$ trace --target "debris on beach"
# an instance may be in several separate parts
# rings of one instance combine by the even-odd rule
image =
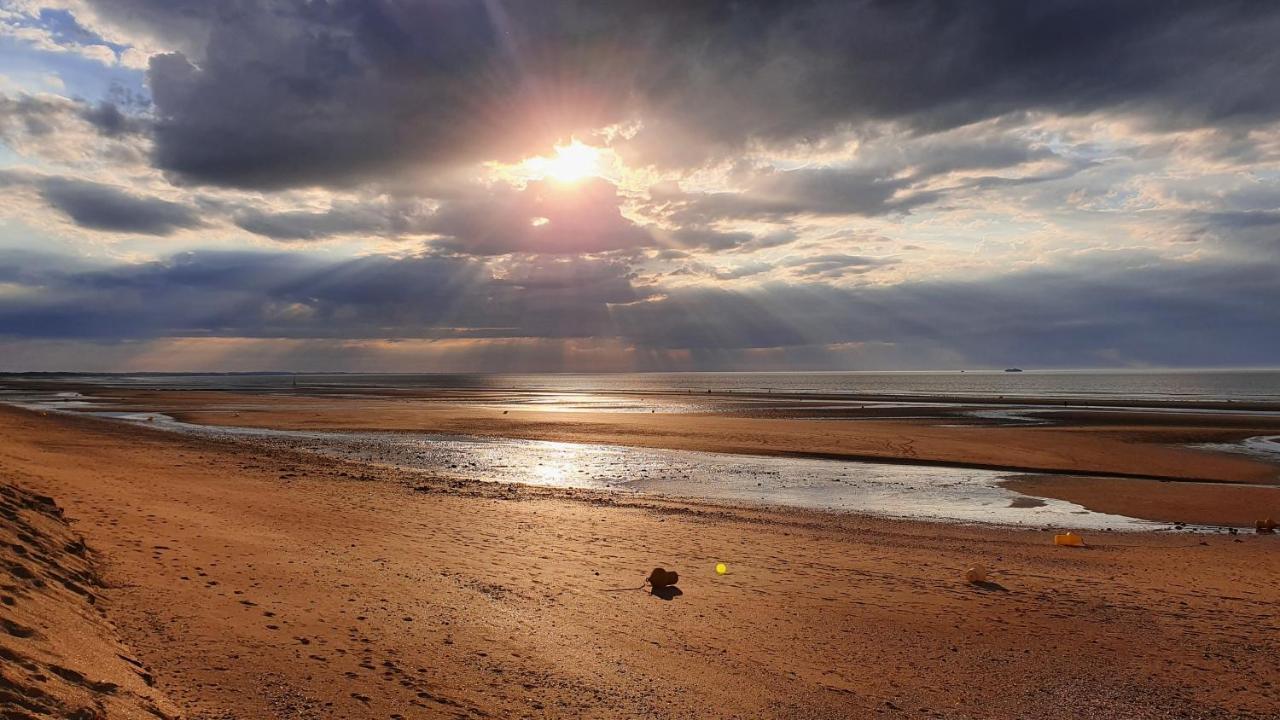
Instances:
[[[667,570],[661,567],[655,567],[638,587],[611,588],[604,592],[620,592],[642,590],[648,587],[652,594],[666,600],[672,599],[683,594],[676,586],[680,577],[676,571]]]
[[[1063,534],[1056,534],[1054,537],[1054,544],[1059,546],[1076,547],[1085,547],[1083,539],[1077,534],[1069,531]]]
[[[981,565],[974,565],[967,569],[964,576],[966,581],[971,584],[975,584],[982,583],[987,581],[987,570]]]
[[[657,590],[668,587],[674,586],[678,583],[679,577],[677,571],[670,571],[660,567],[656,567],[651,572],[645,581],[652,589]]]
[[[1258,520],[1255,524],[1256,532],[1262,534],[1270,534],[1275,532],[1280,525],[1272,518],[1268,517],[1268,518]]]

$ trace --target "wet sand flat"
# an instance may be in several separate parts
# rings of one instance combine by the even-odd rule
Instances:
[[[201,424],[302,430],[361,430],[430,432],[718,452],[903,461],[1018,470],[1270,484],[1280,481],[1280,468],[1259,459],[1183,447],[1187,443],[1228,441],[1280,430],[1280,416],[1190,416],[1149,422],[1149,413],[1134,413],[1131,424],[1119,424],[1114,412],[1100,425],[995,426],[951,423],[937,419],[831,419],[767,418],[705,413],[566,412],[478,407],[473,402],[377,396],[320,396],[300,394],[257,395],[223,391],[124,391],[94,390],[102,399],[124,409],[140,408],[164,412],[181,420]]]
[[[597,493],[418,479],[409,487],[377,468],[188,438],[95,420],[0,409],[0,479],[53,496],[100,559],[113,624],[185,717],[623,717],[1264,718],[1280,712],[1280,650],[1274,608],[1280,547],[1275,537],[1098,533],[1087,550],[1056,548],[1047,533],[623,498]],[[654,564],[679,570],[683,595],[666,601],[632,589]],[[975,561],[986,565],[996,586],[967,586],[960,576]],[[711,571],[718,560],[731,568],[723,578]]]
[[[1001,486],[1025,495],[1062,500],[1084,505],[1097,512],[1141,518],[1157,518],[1166,522],[1178,522],[1251,528],[1258,520],[1270,517],[1280,519],[1280,488],[1272,487],[1166,482],[1125,478],[1021,476],[1001,482]]]
[[[924,407],[911,411],[934,416],[907,420],[894,416],[883,418],[870,408],[868,417],[820,420],[800,417],[764,417],[734,413],[558,411],[554,409],[501,409],[520,398],[486,393],[483,404],[464,393],[414,393],[404,397],[369,388],[357,394],[296,392],[246,393],[223,391],[165,391],[86,387],[107,408],[156,410],[196,424],[310,431],[422,432],[696,451],[912,463],[1081,476],[1061,483],[1050,477],[1006,486],[1021,493],[1071,502],[1093,511],[1153,521],[1249,527],[1267,514],[1280,516],[1280,466],[1259,457],[1197,448],[1204,443],[1235,443],[1249,437],[1280,434],[1280,417],[1265,414],[1153,413],[1145,410],[1053,413],[1051,423],[1035,425],[996,425],[957,422],[953,407]]]

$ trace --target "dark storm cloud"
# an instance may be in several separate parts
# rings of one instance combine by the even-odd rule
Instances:
[[[155,235],[169,235],[180,229],[200,227],[204,224],[196,210],[185,205],[153,197],[137,195],[112,186],[67,178],[49,177],[39,181],[39,193],[52,207],[63,213],[79,226],[97,230]]]
[[[101,268],[70,265],[60,272],[53,263],[42,263],[40,273],[21,270],[31,257],[0,255],[0,280],[40,291],[0,297],[0,336],[48,338],[137,339],[171,336],[213,336],[315,338],[350,338],[526,336],[555,337],[607,332],[610,303],[629,303],[648,297],[632,285],[633,273],[624,263],[576,258],[511,261],[496,274],[482,262],[454,257],[426,256],[399,259],[377,256],[334,262],[287,254],[201,252],[184,254],[156,262]]]
[[[1101,261],[1094,267],[1017,273],[978,282],[942,281],[844,289],[818,284],[775,284],[743,292],[716,288],[689,288],[669,293],[662,302],[635,304],[617,313],[621,335],[644,347],[689,349],[715,363],[745,348],[830,347],[854,342],[896,347],[888,362],[899,367],[916,367],[913,357],[948,358],[947,365],[1000,366],[1016,363],[1042,367],[1079,367],[1136,364],[1189,367],[1222,365],[1271,366],[1280,351],[1280,335],[1273,331],[1280,318],[1280,268],[1273,264],[1192,264],[1133,258],[1129,262]],[[833,368],[849,360],[828,356]]]
[[[948,0],[747,2],[463,2],[352,0],[215,3],[162,0],[90,0],[102,16],[179,52],[153,57],[148,75],[156,106],[155,163],[192,182],[266,188],[305,185],[343,185],[423,166],[517,156],[613,122],[641,120],[640,133],[619,146],[645,160],[684,167],[739,148],[746,142],[808,142],[864,121],[893,121],[916,131],[936,131],[1027,109],[1069,113],[1108,109],[1138,113],[1163,126],[1242,126],[1274,120],[1280,111],[1280,8],[1271,3],[1062,0],[955,3]]]
[[[1280,349],[1280,269],[1274,264],[1173,263],[1146,256],[1100,258],[1072,268],[1015,273],[978,282],[936,281],[840,288],[823,284],[772,283],[736,291],[718,288],[647,289],[625,262],[547,257],[491,264],[452,257],[369,257],[337,263],[281,254],[201,253],[182,255],[160,262],[104,268],[62,268],[44,261],[35,276],[20,268],[32,259],[0,257],[0,280],[40,291],[0,294],[0,335],[21,338],[105,339],[204,336],[307,338],[514,337],[617,338],[642,350],[688,349],[710,369],[734,353],[767,348],[819,348],[863,343],[896,348],[897,358],[948,357],[972,365],[1090,366],[1141,363],[1182,366],[1273,364]]]

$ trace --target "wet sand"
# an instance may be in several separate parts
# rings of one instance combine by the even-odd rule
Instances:
[[[1063,500],[1082,504],[1097,512],[1160,520],[1165,522],[1233,526],[1239,528],[1252,528],[1259,519],[1271,518],[1280,519],[1280,488],[1270,487],[1165,482],[1149,480],[1075,477],[1023,476],[1001,482],[1001,486],[1026,495]]]
[[[1047,533],[628,498],[596,493],[415,479],[409,488],[389,470],[189,438],[96,420],[0,409],[0,481],[54,497],[93,552],[110,621],[135,657],[152,668],[156,685],[188,718],[617,717],[1265,718],[1280,713],[1280,635],[1274,608],[1280,544],[1275,536],[1097,533],[1084,551],[1054,547]],[[632,589],[654,564],[679,570],[683,594],[667,601]],[[992,585],[964,584],[961,573],[975,561],[990,568]],[[714,576],[716,561],[729,563],[729,575]]]
[[[1142,412],[1129,424],[1117,424],[1114,412],[1102,425],[1000,426],[956,423],[923,417],[915,420],[863,418],[857,420],[747,417],[731,413],[562,412],[552,409],[505,409],[477,406],[474,401],[369,396],[259,395],[225,392],[116,391],[101,393],[118,408],[157,410],[191,423],[283,429],[413,431],[750,454],[790,455],[923,463],[1016,470],[1271,484],[1280,479],[1280,468],[1251,458],[1189,449],[1176,444],[1233,440],[1280,430],[1280,417],[1185,416],[1173,424],[1147,422]]]
[[[1049,477],[1016,485],[1017,492],[1076,503],[1093,511],[1155,521],[1250,527],[1266,514],[1280,516],[1280,466],[1253,456],[1191,448],[1200,443],[1232,443],[1254,436],[1280,433],[1280,415],[1195,412],[1193,407],[1163,414],[1142,410],[1042,412],[1053,424],[1002,424],[976,421],[952,406],[917,406],[908,409],[921,417],[902,420],[899,407],[855,409],[858,419],[796,417],[797,411],[761,413],[771,403],[758,401],[750,411],[734,409],[719,413],[566,411],[555,403],[532,410],[519,404],[530,399],[489,392],[396,392],[362,388],[360,393],[185,391],[131,390],[85,386],[108,409],[159,411],[198,424],[299,430],[425,432],[698,451],[926,464],[1077,476],[1060,482]],[[684,403],[684,395],[646,397],[646,403]],[[739,397],[719,399],[719,403],[738,403]]]

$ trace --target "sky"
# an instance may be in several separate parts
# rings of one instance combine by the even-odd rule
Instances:
[[[1225,367],[1280,367],[1280,21],[1280,4],[1255,2],[915,0],[758,2],[539,0],[0,0],[0,370],[460,372]]]

